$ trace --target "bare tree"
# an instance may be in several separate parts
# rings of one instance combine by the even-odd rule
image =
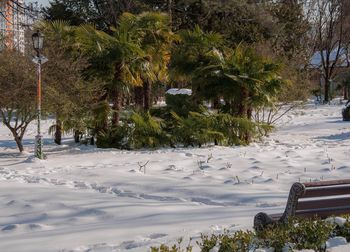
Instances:
[[[0,53],[0,117],[3,123],[11,132],[20,152],[24,152],[24,149],[22,141],[26,130],[29,124],[36,118],[35,105],[35,95],[36,91],[35,86],[35,73],[34,64],[29,61],[26,57],[19,53],[9,50],[5,50]]]
[[[335,77],[337,67],[343,66],[347,61],[347,52],[350,38],[349,33],[349,26],[347,22],[347,14],[348,0],[313,0],[310,6],[313,11],[312,15],[313,21],[313,33],[314,37],[313,40],[315,44],[315,56],[320,58],[320,62],[319,66],[322,77],[324,81],[324,101],[325,103],[329,102],[331,98],[330,89],[332,79]]]

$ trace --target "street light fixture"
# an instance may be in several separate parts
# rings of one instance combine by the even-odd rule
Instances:
[[[40,123],[41,121],[41,70],[41,65],[48,61],[47,60],[44,56],[41,55],[41,51],[43,48],[44,41],[44,37],[40,32],[39,30],[32,35],[33,47],[37,54],[33,59],[33,62],[37,64],[37,133],[35,145],[35,157],[39,158],[40,159],[44,159],[43,148],[43,143],[42,139]]]
[[[44,37],[40,32],[39,30],[32,35],[33,46],[35,51],[36,51],[39,56],[40,54],[40,50],[44,49],[43,48]]]

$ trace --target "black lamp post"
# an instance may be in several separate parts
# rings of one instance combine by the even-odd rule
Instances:
[[[33,61],[37,64],[37,118],[37,133],[35,145],[35,157],[40,158],[38,159],[43,159],[44,157],[42,149],[43,149],[43,143],[42,139],[40,123],[41,121],[41,66],[43,58],[41,54],[41,50],[43,49],[44,37],[40,32],[39,30],[32,35],[33,47],[37,54]]]

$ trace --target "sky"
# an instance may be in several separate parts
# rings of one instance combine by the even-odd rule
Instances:
[[[33,2],[38,2],[40,4],[44,5],[48,5],[49,1],[50,0],[24,0],[28,3]]]

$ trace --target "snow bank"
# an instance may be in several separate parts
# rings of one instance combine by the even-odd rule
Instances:
[[[168,90],[167,89],[166,94],[173,95],[179,95],[179,94],[191,96],[192,94],[192,90],[190,89],[181,89],[173,88]]]

